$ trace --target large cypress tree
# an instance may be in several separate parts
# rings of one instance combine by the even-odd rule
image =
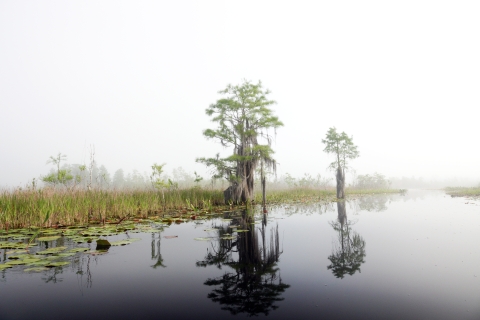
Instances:
[[[232,147],[232,154],[224,158],[218,155],[213,158],[198,158],[197,162],[203,163],[209,167],[213,167],[216,179],[222,177],[227,179],[231,185],[229,189],[234,203],[252,201],[254,194],[254,179],[255,169],[258,164],[275,169],[275,161],[272,156],[273,152],[271,146],[272,136],[270,130],[275,130],[283,124],[270,108],[276,102],[267,98],[271,91],[263,89],[261,82],[255,84],[245,80],[241,85],[229,85],[218,93],[224,96],[206,109],[206,114],[213,118],[210,120],[218,125],[215,129],[206,129],[203,133],[206,138],[217,140],[223,147]]]

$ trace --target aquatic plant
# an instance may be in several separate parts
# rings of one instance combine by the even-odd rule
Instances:
[[[97,223],[103,224],[122,221],[130,217],[149,218],[147,217],[169,214],[175,216],[196,216],[200,212],[222,211],[224,209],[233,207],[233,203],[225,204],[222,190],[193,187],[184,189],[172,188],[166,188],[163,194],[157,190],[108,190],[94,189],[90,190],[42,188],[44,189],[8,190],[0,191],[0,230],[33,226],[44,227],[58,227],[78,224]],[[330,201],[335,201],[335,190],[321,190],[296,188],[287,190],[272,190],[267,193],[266,201],[268,205],[283,203]],[[374,190],[363,190],[347,189],[347,195],[382,193],[399,193],[396,189]],[[255,195],[255,203],[262,203],[262,193],[258,191]]]
[[[448,187],[444,189],[447,194],[453,196],[451,197],[460,196],[480,196],[480,187]]]

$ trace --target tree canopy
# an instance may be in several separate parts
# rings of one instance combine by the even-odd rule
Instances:
[[[348,160],[357,158],[360,155],[356,145],[353,144],[353,137],[349,137],[345,132],[337,133],[336,128],[332,126],[328,131],[325,138],[321,140],[325,145],[324,151],[327,153],[331,153],[335,155],[335,159],[329,166],[331,169],[336,170],[337,190],[337,198],[343,199],[345,195],[344,189],[345,185],[345,168],[348,168]]]
[[[224,96],[206,109],[206,113],[217,126],[213,129],[206,129],[203,133],[206,138],[215,140],[225,147],[232,147],[232,154],[222,159],[219,154],[212,158],[198,158],[197,161],[213,168],[215,178],[224,178],[228,180],[233,188],[235,202],[245,202],[253,197],[254,179],[255,169],[259,163],[266,166],[275,169],[276,161],[272,158],[274,152],[271,147],[272,138],[271,129],[275,130],[284,125],[270,108],[276,102],[267,98],[271,91],[263,89],[261,81],[255,84],[245,80],[241,85],[229,85],[218,93]]]
[[[343,169],[348,168],[348,159],[352,160],[359,156],[359,152],[357,146],[353,144],[353,136],[349,137],[345,132],[338,133],[335,127],[330,127],[326,135],[325,139],[322,139],[322,143],[325,144],[324,152],[334,154],[336,159],[331,163],[329,167],[333,169],[341,168]]]

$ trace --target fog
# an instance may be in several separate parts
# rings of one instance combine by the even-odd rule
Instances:
[[[439,184],[475,185],[480,182],[480,150],[477,145],[479,115],[480,55],[480,3],[476,1],[245,1],[0,1],[0,187],[20,186],[52,170],[45,161],[61,152],[70,164],[88,164],[91,145],[95,147],[95,160],[113,176],[116,171],[148,173],[153,163],[166,163],[165,170],[172,176],[172,170],[180,167],[191,175],[196,171],[207,179],[210,175],[204,166],[195,162],[196,157],[211,157],[220,152],[225,155],[232,151],[202,137],[202,130],[214,127],[204,110],[220,97],[217,92],[230,84],[240,84],[244,79],[262,82],[277,102],[273,109],[285,126],[278,130],[273,147],[278,164],[278,175],[300,177],[304,174],[334,176],[327,168],[333,158],[324,152],[321,140],[331,126],[352,135],[361,156],[351,162],[352,171],[346,176],[380,173],[390,178],[435,181]]]

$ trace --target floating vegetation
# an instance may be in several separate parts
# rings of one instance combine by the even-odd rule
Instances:
[[[40,237],[36,239],[39,241],[54,241],[60,238],[60,236],[47,236],[45,237]]]
[[[239,233],[249,231],[241,228],[241,224],[236,224],[242,217],[239,211],[231,211],[203,212],[197,209],[193,214],[185,210],[184,215],[175,216],[174,212],[168,216],[162,217],[154,216],[147,219],[133,218],[129,220],[125,219],[116,223],[94,224],[89,226],[84,224],[73,226],[65,226],[53,228],[43,228],[35,227],[4,230],[0,230],[0,250],[3,249],[4,258],[0,263],[0,271],[5,272],[6,269],[14,268],[28,272],[48,272],[53,268],[68,266],[73,261],[75,256],[88,255],[94,256],[107,254],[111,247],[121,247],[140,240],[142,238],[130,238],[128,234],[139,233],[151,233],[155,239],[155,234],[159,234],[174,223],[190,223],[194,226],[199,223],[213,222],[210,228],[206,228],[205,232],[215,232],[219,235],[195,238],[191,241],[203,241],[236,240]],[[175,239],[179,236],[173,234],[161,236],[165,239]]]
[[[194,238],[194,240],[201,241],[209,241],[213,240],[213,238],[205,237],[197,237],[199,238]]]
[[[47,249],[36,253],[38,255],[47,255],[57,253],[66,250],[67,248],[66,246],[62,246],[60,247],[56,247]]]
[[[132,239],[128,239],[119,241],[111,242],[111,245],[114,246],[122,246],[130,244],[136,241],[142,240],[138,238],[130,238]],[[176,235],[175,237],[177,237]]]
[[[30,268],[24,269],[24,272],[41,272],[49,270],[48,268],[44,267],[34,267]]]
[[[71,263],[67,261],[61,261],[59,262],[53,262],[46,265],[44,266],[47,267],[58,267],[68,265]]]
[[[67,252],[73,253],[84,252],[90,251],[90,249],[89,248],[81,247],[82,248],[77,248],[71,249]]]

